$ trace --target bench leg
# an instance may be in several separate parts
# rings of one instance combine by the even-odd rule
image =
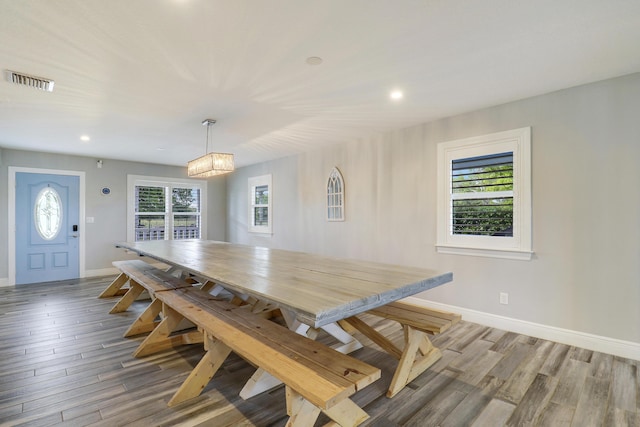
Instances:
[[[344,320],[344,322],[356,329],[388,353],[398,359],[402,358],[402,351],[397,347],[387,338],[356,316],[354,316]]]
[[[244,386],[239,395],[242,399],[246,400],[259,394],[269,390],[283,383],[282,382],[265,371],[261,368],[258,368]]]
[[[322,409],[317,407],[302,397],[299,393],[287,386],[286,389],[286,396],[287,412],[290,417],[286,425],[293,427],[314,425]],[[369,418],[368,414],[350,399],[344,399],[328,409],[322,411],[332,420],[340,426],[346,427],[357,426]]]
[[[97,298],[104,298],[111,297],[124,294],[120,291],[120,289],[129,279],[127,275],[122,272]]]
[[[366,412],[350,399],[345,399],[330,408],[323,411],[327,416],[341,426],[357,426],[369,418],[369,416]]]
[[[133,280],[130,280],[130,288],[126,293],[112,308],[109,313],[111,314],[118,313],[126,311],[133,302],[141,295],[145,288]]]
[[[156,322],[155,320],[162,309],[162,302],[156,298],[139,316],[124,334],[124,337],[128,337],[152,331],[161,322]]]
[[[282,384],[280,380],[277,379],[261,368],[258,368],[247,382],[239,394],[242,399],[248,399]],[[335,322],[320,328],[343,343],[332,348],[342,353],[347,354],[363,347],[363,345],[343,329]],[[294,331],[299,334],[303,335],[315,340],[317,336],[317,331],[309,326],[298,321],[292,313],[286,310],[281,310],[289,329]],[[264,308],[268,308],[268,306],[262,306],[258,301],[253,307]]]
[[[224,288],[221,286],[216,284],[215,282],[207,280],[200,288],[201,290],[205,292],[210,293],[214,296],[217,296]]]
[[[390,398],[397,394],[404,386],[414,379],[441,358],[442,354],[438,348],[434,347],[425,333],[404,324],[405,343],[405,347],[397,368],[386,396]]]
[[[343,343],[343,345],[331,346],[336,350],[344,354],[348,354],[359,349],[364,346],[356,339],[339,326],[337,323],[332,323],[321,327],[321,329],[328,333],[339,341]]]
[[[289,418],[286,424],[287,427],[310,426],[314,425],[320,413],[320,409],[305,399],[298,393],[289,387],[287,385],[286,390],[286,401],[287,411]]]
[[[168,306],[164,306],[164,318],[159,324],[145,339],[134,352],[133,356],[137,358],[149,355],[159,351],[177,346],[183,344],[183,337],[179,335],[170,338],[170,334],[175,331],[178,325],[184,317]]]
[[[178,404],[194,397],[198,396],[210,381],[221,366],[232,350],[222,342],[212,337],[206,335],[205,340],[205,347],[207,351],[196,367],[192,371],[168,403],[168,407]]]

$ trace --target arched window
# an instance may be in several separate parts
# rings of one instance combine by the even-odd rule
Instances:
[[[335,166],[329,176],[327,187],[327,221],[344,221],[344,185],[343,178],[339,170]]]

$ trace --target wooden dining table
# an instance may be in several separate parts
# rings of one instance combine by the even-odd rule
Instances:
[[[163,263],[185,274],[194,276],[201,282],[213,282],[218,287],[239,296],[275,306],[282,314],[289,329],[313,339],[321,329],[338,341],[332,348],[343,353],[351,353],[363,346],[353,335],[345,330],[339,322],[351,319],[352,323],[355,316],[452,281],[453,273],[423,268],[340,258],[293,251],[206,240],[160,240],[118,243],[116,246]],[[400,373],[402,379],[392,381],[392,390],[389,395],[395,394],[412,377],[423,371],[440,357],[440,351],[433,347],[423,332],[417,331],[416,345],[407,343],[404,350],[411,355],[401,357],[396,376]],[[241,390],[240,396],[245,399],[270,389],[280,382],[259,368]],[[418,362],[415,353],[422,351],[422,361]],[[365,333],[370,328],[358,321]],[[380,335],[371,329],[369,339],[371,334]]]
[[[430,269],[332,257],[308,253],[206,240],[158,240],[117,243],[119,247],[164,263],[201,278],[212,281],[233,292],[244,294],[275,305],[294,314],[299,321],[314,328],[318,328],[433,288],[451,281],[453,276],[452,272],[440,272]]]

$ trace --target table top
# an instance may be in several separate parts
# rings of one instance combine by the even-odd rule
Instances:
[[[421,292],[451,281],[453,277],[451,272],[443,273],[428,269],[380,263],[336,258],[306,253],[204,240],[162,240],[118,243],[117,246],[157,260],[218,283],[228,289],[264,300],[294,312],[301,322],[315,327],[319,327]]]

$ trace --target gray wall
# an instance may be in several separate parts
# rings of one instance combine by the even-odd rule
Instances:
[[[0,279],[8,277],[8,234],[8,192],[7,183],[9,166],[80,171],[84,171],[86,180],[86,216],[95,218],[94,224],[80,224],[84,228],[86,243],[85,269],[89,271],[110,268],[113,260],[127,258],[123,250],[114,247],[114,243],[126,240],[127,174],[163,177],[186,178],[186,167],[167,166],[103,159],[103,168],[97,169],[95,158],[81,157],[5,149],[0,150],[0,207]],[[207,219],[207,239],[226,240],[226,181],[224,176],[208,180],[207,189],[208,204]],[[108,187],[112,190],[110,196],[102,196],[99,190],[104,187]]]
[[[640,343],[640,139],[640,73],[451,117],[364,140],[346,142],[333,148],[239,169],[228,178],[228,241],[332,255],[454,271],[454,282],[420,295],[437,302],[542,324]],[[527,126],[532,126],[533,230],[534,259],[523,261],[437,254],[435,249],[436,233],[436,146],[440,142]],[[273,235],[269,237],[247,233],[247,178],[268,173],[273,174]],[[346,222],[328,223],[324,216],[326,182],[333,165],[343,172],[346,190]],[[509,305],[499,305],[499,292],[509,292]]]

